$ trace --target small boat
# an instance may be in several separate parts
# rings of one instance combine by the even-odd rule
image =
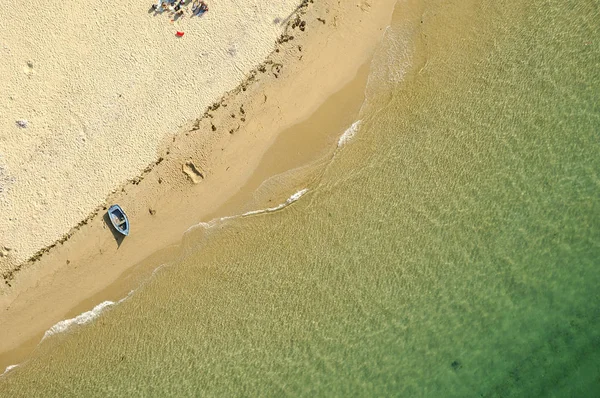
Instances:
[[[129,222],[127,217],[124,212],[120,206],[115,204],[111,206],[108,210],[108,214],[111,222],[115,229],[120,233],[126,236],[129,234]]]

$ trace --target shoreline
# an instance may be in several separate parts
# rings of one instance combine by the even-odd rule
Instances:
[[[190,226],[244,207],[267,175],[285,163],[285,159],[277,159],[272,148],[285,137],[297,137],[281,145],[291,149],[300,142],[305,142],[304,155],[294,159],[301,165],[340,137],[323,137],[309,125],[311,119],[328,100],[360,79],[366,80],[366,65],[391,18],[395,1],[384,0],[366,10],[354,5],[333,5],[329,2],[310,4],[302,18],[306,21],[306,34],[290,28],[296,37],[290,39],[289,31],[282,36],[276,49],[238,88],[226,94],[199,118],[163,145],[159,159],[142,174],[108,197],[106,202],[120,202],[126,210],[132,223],[132,236],[118,243],[108,231],[103,218],[104,206],[100,206],[91,217],[85,220],[65,239],[42,251],[35,260],[11,275],[9,287],[3,288],[0,304],[4,310],[0,316],[0,323],[9,326],[0,331],[0,368],[14,364],[16,358],[25,358],[37,345],[39,336],[59,321],[89,310],[108,297],[118,300],[114,292],[105,291],[120,282],[125,285],[142,263],[145,270],[169,257]],[[331,129],[346,125],[338,133],[348,127],[347,112],[342,109]],[[313,131],[313,137],[298,140],[299,133]],[[308,80],[314,90],[305,90]],[[335,98],[333,104],[339,104],[342,99]],[[272,159],[270,164],[264,165],[265,159]],[[353,98],[345,93],[342,98]]]
[[[226,92],[236,89],[273,50],[286,25],[285,20],[297,10],[301,0],[285,0],[273,3],[250,0],[242,11],[235,0],[213,0],[210,12],[198,17],[190,16],[190,3],[183,7],[187,15],[176,19],[171,12],[152,12],[145,1],[139,0],[98,8],[78,0],[68,5],[56,5],[51,15],[35,0],[26,6],[7,7],[0,14],[4,23],[0,29],[0,72],[5,77],[0,83],[0,103],[6,114],[0,121],[0,223],[0,273],[7,275],[20,263],[43,253],[40,249],[64,241],[71,231],[81,226],[116,188],[131,182],[160,157],[161,146],[182,128],[184,124],[200,115]],[[176,31],[185,31],[185,37],[176,37]],[[223,29],[223,23],[231,25],[230,29]]]

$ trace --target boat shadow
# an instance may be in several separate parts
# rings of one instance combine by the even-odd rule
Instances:
[[[114,238],[117,243],[118,247],[119,248],[125,237],[126,236],[116,231],[111,222],[108,212],[104,214],[103,219],[108,228],[111,232]]]

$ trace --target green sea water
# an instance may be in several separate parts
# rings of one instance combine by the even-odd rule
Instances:
[[[182,252],[125,301],[103,312],[95,321],[46,340],[30,360],[0,379],[0,397],[206,396],[589,397],[600,396],[600,3],[596,1],[460,1],[398,2],[394,20],[373,61],[365,104],[354,137],[336,150],[332,158],[313,167],[309,177],[288,194],[307,187],[308,191],[296,202],[278,211],[224,221],[206,230],[202,225],[187,235]]]

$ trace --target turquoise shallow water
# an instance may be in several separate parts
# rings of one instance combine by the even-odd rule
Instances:
[[[368,94],[356,136],[337,151],[329,164],[316,170],[318,177],[305,182],[309,193],[279,212],[232,220],[205,232],[201,228],[187,236],[183,253],[122,304],[110,309],[94,322],[44,344],[29,362],[0,380],[2,396],[194,396],[198,395],[245,396],[261,395],[506,397],[511,396],[597,397],[600,391],[600,60],[600,5],[593,0],[567,4],[555,1],[477,3],[479,2],[423,2],[411,14],[399,4],[394,22],[373,62]]]

